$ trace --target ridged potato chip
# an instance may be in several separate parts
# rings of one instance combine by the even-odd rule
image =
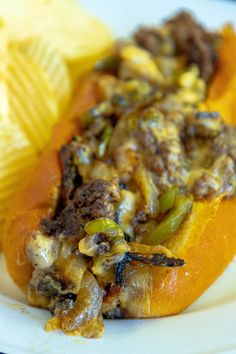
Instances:
[[[112,46],[112,37],[106,26],[95,19],[84,10],[80,8],[74,0],[9,0],[0,2],[0,124],[0,233],[7,208],[29,167],[36,159],[49,140],[52,128],[56,121],[62,117],[62,113],[66,108],[72,95],[75,84],[79,75],[93,66],[96,60]]]
[[[13,47],[8,50],[7,56],[6,53],[2,58],[0,52],[0,60],[5,64],[0,66],[0,79],[4,80],[0,84],[4,87],[6,84],[5,91],[0,89],[0,99],[2,104],[6,106],[5,113],[8,117],[20,127],[37,151],[41,151],[49,140],[52,127],[58,119],[59,115],[58,109],[57,100],[50,88],[41,68],[30,58]]]
[[[72,81],[67,65],[60,52],[50,45],[44,38],[39,37],[35,37],[18,44],[18,48],[24,53],[30,57],[44,72],[51,88],[53,92],[57,99],[60,110],[62,113],[67,106],[72,94],[73,86]]]
[[[112,37],[106,26],[97,20],[75,2],[76,1],[61,0],[19,0],[15,1],[0,1],[0,13],[10,35],[15,40],[22,40],[36,36],[40,36],[46,39],[51,45],[57,49],[68,62],[79,62],[81,58],[85,64],[87,59],[92,56],[98,56],[104,52],[112,43]]]
[[[8,207],[10,204],[13,196],[26,173],[26,172],[35,161],[37,156],[35,150],[23,132],[19,128],[18,126],[7,118],[0,115],[0,202],[0,224],[2,224],[5,215]]]

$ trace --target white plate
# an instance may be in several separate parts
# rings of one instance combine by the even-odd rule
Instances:
[[[1,279],[0,284],[0,351],[9,354],[30,354],[39,353],[72,354],[76,353],[91,354],[115,354],[119,353],[126,354],[132,351],[136,354],[171,353],[191,354],[196,353],[216,353],[229,352],[236,353],[236,338],[235,334],[236,322],[236,261],[232,263],[224,274],[198,301],[182,314],[166,318],[153,320],[135,320],[106,321],[105,337],[98,340],[88,340],[80,338],[68,337],[59,332],[47,334],[44,330],[44,325],[49,316],[46,311],[32,308],[26,305],[23,294],[17,289],[7,275],[3,260],[0,256]],[[89,9],[108,23],[116,35],[123,36],[130,32],[139,24],[153,24],[177,10],[183,7],[193,10],[204,23],[212,27],[217,27],[227,21],[236,22],[236,6],[233,2],[207,1],[148,0],[144,1],[138,0],[83,0],[82,3],[86,5]]]

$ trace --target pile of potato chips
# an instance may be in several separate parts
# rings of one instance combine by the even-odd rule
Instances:
[[[112,45],[112,36],[106,27],[77,5],[75,0],[9,0],[0,2],[0,229],[3,222],[4,216],[12,198],[24,176],[27,170],[34,162],[49,140],[52,128],[56,121],[61,117],[69,102],[77,79],[81,72],[90,68],[94,63]]]

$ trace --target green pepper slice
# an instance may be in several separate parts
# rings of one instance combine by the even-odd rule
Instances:
[[[93,123],[95,120],[100,118],[104,115],[110,112],[111,109],[110,104],[108,101],[104,101],[84,112],[81,116],[82,123],[84,127],[86,127]]]
[[[111,245],[111,250],[112,254],[119,253],[123,253],[130,249],[127,243],[124,238],[124,234],[122,230],[118,224],[114,221],[108,218],[98,218],[86,224],[85,228],[84,229],[88,235],[83,239],[80,242],[80,249],[84,248],[83,249],[83,253],[85,253],[84,247],[86,243],[86,238],[90,237],[90,236],[98,233],[102,233],[106,235],[108,238]]]
[[[104,131],[101,138],[101,141],[98,146],[97,151],[97,157],[100,158],[104,157],[105,154],[110,140],[112,135],[112,131],[113,131],[111,126],[107,126]]]
[[[86,224],[84,230],[85,230],[87,234],[91,235],[92,234],[99,233],[103,233],[107,235],[108,236],[113,237],[114,235],[118,235],[123,236],[123,232],[119,225],[114,221],[112,219],[106,218],[98,218],[96,219],[91,221]]]
[[[170,188],[165,192],[161,195],[160,200],[160,212],[163,213],[164,213],[171,209],[174,205],[177,193],[178,193],[178,189],[177,187],[174,187]]]
[[[172,209],[165,218],[160,224],[156,224],[153,222],[148,226],[144,236],[143,242],[150,245],[154,245],[161,244],[172,236],[176,233],[179,228],[184,220],[191,210],[193,203],[193,197],[190,195],[177,195],[174,205]]]
[[[115,70],[118,69],[120,62],[120,58],[117,56],[108,56],[96,62],[95,67],[96,70],[99,71]]]

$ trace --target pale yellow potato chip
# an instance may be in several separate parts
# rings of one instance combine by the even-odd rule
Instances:
[[[16,40],[22,40],[36,36],[40,36],[47,40],[50,44],[60,51],[65,59],[69,62],[76,62],[82,58],[86,61],[88,57],[102,54],[112,43],[112,35],[105,25],[96,19],[74,1],[62,0],[19,0],[15,1],[9,0],[0,2],[0,12],[2,21],[6,26],[10,36]]]
[[[15,44],[20,50],[31,58],[35,63],[41,67],[55,96],[56,96],[60,110],[60,114],[64,111],[68,104],[72,95],[73,87],[72,81],[67,65],[60,52],[57,50],[43,38],[39,37],[35,37],[20,43]]]
[[[9,0],[0,2],[0,140],[0,229],[1,229],[6,211],[23,178],[38,154],[45,146],[50,138],[52,127],[61,116],[71,97],[75,83],[79,75],[93,66],[95,61],[99,58],[112,46],[113,40],[109,30],[102,24],[77,5],[74,0]]]
[[[2,54],[0,51],[0,62],[5,63],[0,66],[0,99],[4,108],[2,113],[18,125],[38,152],[42,150],[50,138],[51,129],[59,117],[57,100],[51,89],[45,76],[37,64],[30,58],[26,55],[20,52],[15,48],[9,48],[7,53]]]
[[[0,225],[2,226],[5,215],[10,204],[14,199],[14,195],[29,169],[34,163],[36,159],[36,152],[34,148],[28,140],[24,133],[19,129],[18,125],[14,123],[7,117],[0,116]],[[0,236],[0,244],[1,242],[1,234]]]

